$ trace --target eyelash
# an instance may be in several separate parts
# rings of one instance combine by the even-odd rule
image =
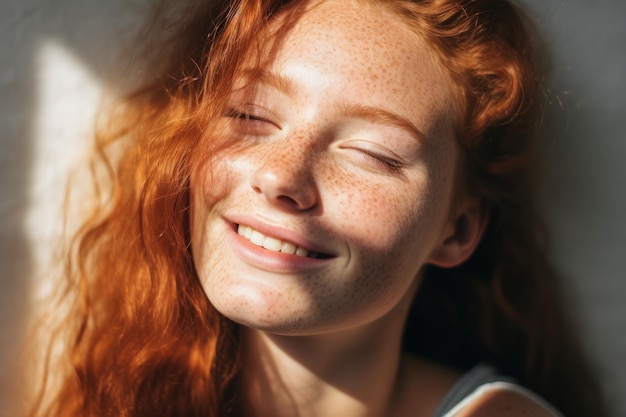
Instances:
[[[239,134],[254,137],[265,137],[265,136],[273,133],[278,126],[270,119],[266,117],[257,115],[256,113],[244,111],[242,109],[233,107],[234,108],[227,108],[224,114],[224,116],[230,119],[230,123],[235,132]]]
[[[270,121],[266,119],[255,115],[237,110],[233,108],[231,108],[226,110],[226,116],[232,118],[244,120],[263,122],[268,122]]]
[[[385,169],[387,169],[391,171],[396,172],[400,171],[405,165],[401,162],[392,158],[363,149],[358,148],[360,149],[354,148],[361,152],[372,160],[378,165]]]

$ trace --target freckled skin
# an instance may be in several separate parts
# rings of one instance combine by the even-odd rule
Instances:
[[[288,35],[269,71],[291,79],[297,90],[292,95],[261,87],[256,97],[281,120],[261,138],[241,138],[242,145],[221,155],[192,177],[193,210],[192,246],[196,267],[208,298],[222,314],[244,325],[272,333],[290,335],[317,334],[365,325],[390,314],[398,305],[410,303],[420,272],[448,234],[454,172],[458,154],[454,138],[451,83],[420,39],[399,21],[375,8],[346,1],[324,1],[309,9]],[[338,255],[313,272],[284,274],[266,271],[248,264],[236,255],[225,236],[230,232],[223,219],[234,213],[250,215],[322,243]],[[425,134],[425,144],[397,129],[368,122],[358,124],[337,109],[344,103],[380,107],[408,119]],[[351,143],[355,139],[380,146],[402,156],[408,162],[396,171],[384,169]]]

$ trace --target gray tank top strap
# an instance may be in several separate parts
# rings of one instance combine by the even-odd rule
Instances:
[[[432,416],[433,417],[442,417],[462,400],[473,392],[482,385],[487,383],[500,381],[509,382],[514,382],[512,379],[504,377],[498,374],[494,368],[483,364],[479,364],[462,376],[453,386],[444,397]]]

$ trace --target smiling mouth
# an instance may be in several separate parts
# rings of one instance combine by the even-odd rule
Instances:
[[[333,257],[330,255],[308,250],[298,246],[290,242],[281,240],[273,237],[267,236],[248,226],[240,224],[237,227],[237,233],[241,236],[255,245],[270,251],[294,255],[304,257],[320,259],[327,259]]]

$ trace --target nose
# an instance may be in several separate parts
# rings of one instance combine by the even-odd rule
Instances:
[[[268,151],[260,161],[251,178],[251,187],[258,195],[263,197],[271,204],[288,211],[310,211],[320,206],[320,198],[313,171],[313,161],[311,149],[306,147],[292,147],[282,146],[278,149],[274,148]]]

